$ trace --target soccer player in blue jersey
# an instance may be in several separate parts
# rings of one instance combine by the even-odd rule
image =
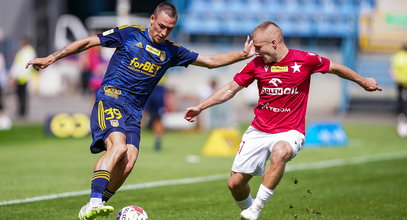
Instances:
[[[140,122],[144,105],[150,94],[168,68],[175,66],[186,66],[190,64],[210,68],[214,68],[228,65],[252,57],[255,53],[251,39],[247,38],[243,51],[239,52],[206,56],[189,50],[167,39],[176,24],[178,16],[176,8],[171,3],[160,3],[150,17],[151,26],[147,28],[142,26],[128,25],[115,28],[102,33],[75,41],[47,57],[37,58],[27,63],[26,68],[31,65],[36,69],[43,69],[58,60],[69,55],[81,52],[95,46],[100,46],[116,48],[110,62],[100,89],[96,92],[96,101],[91,114],[91,127],[93,140],[90,147],[92,153],[106,152],[96,161],[92,178],[90,201],[79,211],[79,219],[94,219],[99,216],[107,215],[113,211],[113,207],[105,205],[106,201],[119,189],[133,168],[139,154],[140,130]]]

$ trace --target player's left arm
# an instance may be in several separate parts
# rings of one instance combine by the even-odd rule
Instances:
[[[355,72],[349,68],[341,64],[336,63],[332,61],[330,61],[329,73],[332,73],[337,75],[342,78],[344,78],[353,81],[358,84],[362,87],[367,91],[374,91],[379,90],[377,91],[382,91],[382,88],[379,86],[374,78],[366,78],[359,75]]]
[[[255,55],[255,50],[253,45],[253,41],[251,40],[249,36],[247,36],[246,42],[245,42],[243,50],[240,52],[228,53],[224,54],[208,55],[203,55],[199,54],[195,62],[192,63],[192,65],[200,66],[202,67],[206,67],[210,69],[228,65],[242,60],[247,59]]]

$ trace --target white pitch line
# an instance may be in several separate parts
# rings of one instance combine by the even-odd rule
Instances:
[[[323,161],[308,163],[296,164],[286,166],[286,172],[295,171],[317,169],[348,165],[357,164],[361,164],[370,162],[390,160],[406,158],[407,156],[407,151],[400,152],[395,152],[382,154],[363,156],[345,159],[338,159]],[[150,188],[165,186],[169,186],[187,184],[207,182],[226,179],[229,177],[229,174],[220,174],[216,175],[198,177],[179,179],[158,181],[141,183],[135,184],[124,185],[120,190],[121,191]],[[83,191],[68,192],[64,193],[47,195],[14,200],[4,201],[0,201],[0,206],[18,204],[63,198],[79,196],[86,195],[90,195],[90,190],[81,190]]]
[[[406,158],[407,156],[407,151],[402,151],[400,152],[393,152],[381,154],[361,156],[357,157],[331,160],[308,163],[307,163],[288,165],[286,169],[286,172],[292,171],[303,170],[317,169],[333,167],[340,166],[357,164],[361,164],[371,162],[391,160]]]

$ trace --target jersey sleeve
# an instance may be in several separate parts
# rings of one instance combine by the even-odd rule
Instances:
[[[99,38],[103,47],[115,48],[120,47],[122,46],[124,42],[127,38],[129,34],[135,30],[135,28],[131,26],[120,26],[122,27],[117,27],[113,29],[108,30],[98,34],[97,35]]]
[[[182,46],[181,45],[173,44],[173,47],[177,47],[177,52],[175,57],[174,58],[173,62],[173,66],[182,66],[186,67],[190,64],[194,62],[197,58],[199,54],[193,51],[189,50]]]
[[[254,67],[254,63],[255,62],[251,61],[238,73],[234,76],[234,81],[241,86],[246,87],[248,87],[255,79],[254,70],[253,72]]]
[[[319,55],[314,53],[308,53],[308,61],[309,65],[314,73],[317,72],[325,73],[329,71],[330,64],[330,60]]]

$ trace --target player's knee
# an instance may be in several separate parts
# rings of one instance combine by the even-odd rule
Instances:
[[[124,156],[127,152],[128,149],[126,144],[115,144],[114,146],[113,144],[112,150],[114,153],[120,157]]]
[[[244,188],[245,184],[245,183],[234,178],[230,178],[228,181],[227,185],[230,190],[238,190]]]
[[[134,167],[135,164],[137,160],[138,155],[138,151],[136,147],[133,145],[128,145],[128,153],[126,159],[125,171],[126,173],[130,173]]]
[[[285,162],[289,160],[292,156],[293,152],[293,150],[291,146],[288,142],[282,141],[276,144],[273,149],[272,152],[271,157],[272,155],[272,160],[275,161]]]

